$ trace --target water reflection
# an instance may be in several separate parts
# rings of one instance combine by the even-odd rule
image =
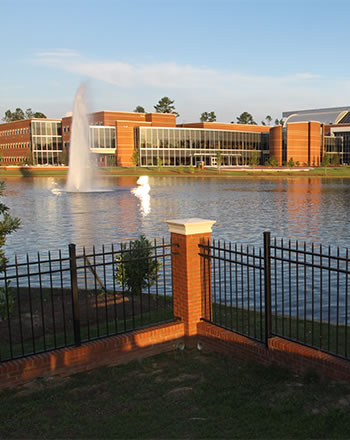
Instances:
[[[11,209],[12,215],[20,217],[22,221],[21,229],[9,237],[6,246],[8,255],[27,252],[33,253],[39,250],[66,248],[69,242],[74,242],[79,246],[89,246],[127,241],[143,234],[150,238],[169,237],[165,218],[199,217],[216,219],[212,237],[241,243],[262,245],[262,232],[270,231],[273,236],[318,242],[347,247],[350,233],[350,219],[348,211],[350,204],[350,180],[342,179],[297,178],[253,179],[150,177],[147,183],[137,185],[137,177],[102,177],[101,186],[114,191],[86,194],[53,193],[52,188],[64,188],[65,178],[7,178],[6,203]]]
[[[132,189],[131,192],[139,199],[141,203],[140,208],[141,215],[144,217],[148,215],[151,211],[150,202],[150,193],[149,195],[150,189],[149,180],[148,176],[141,176],[137,181],[137,188]]]

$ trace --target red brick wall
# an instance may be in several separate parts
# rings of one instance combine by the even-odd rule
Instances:
[[[300,161],[300,165],[307,165],[309,160],[309,151],[308,153],[309,145],[309,122],[296,122],[287,124],[287,163],[292,157],[295,163]]]
[[[277,337],[269,338],[268,349],[264,344],[206,322],[201,322],[198,326],[198,338],[202,342],[204,350],[211,350],[230,354],[241,359],[255,362],[267,365],[274,363],[291,369],[299,374],[311,369],[315,370],[321,375],[332,379],[341,380],[350,380],[350,362],[308,347]]]
[[[282,164],[282,126],[275,126],[277,127],[272,127],[270,131],[269,145],[270,153],[270,157],[274,157],[277,161],[280,167]]]
[[[9,388],[23,384],[30,381],[39,376],[64,376],[94,369],[106,365],[110,366],[128,362],[138,358],[150,356],[176,348],[177,343],[183,340],[184,326],[182,322],[174,322],[127,334],[107,338],[86,343],[78,347],[71,347],[53,351],[0,364],[0,389]]]
[[[176,127],[176,115],[172,114],[153,113],[150,113],[146,114],[145,119],[147,122],[151,122],[152,126],[161,127]]]
[[[321,124],[318,122],[309,122],[309,162],[311,166],[320,166],[321,146]]]
[[[116,145],[117,165],[126,167],[135,166],[131,159],[134,151],[135,142],[134,135],[134,127],[144,126],[148,126],[152,125],[148,122],[121,121],[120,121],[115,121],[116,133]]]
[[[319,166],[321,161],[321,132],[320,128],[321,126],[319,122],[295,122],[287,125],[287,161],[289,161],[292,157],[295,162],[299,161],[301,165]]]
[[[14,165],[22,163],[31,153],[32,148],[31,141],[31,120],[27,119],[3,124],[0,124],[0,147],[1,163],[3,164]]]
[[[197,325],[203,315],[203,307],[202,302],[207,291],[203,283],[203,275],[201,269],[201,259],[199,255],[199,242],[206,241],[210,240],[211,233],[191,235],[184,235],[171,233],[172,243],[180,245],[175,249],[176,254],[172,257],[173,287],[173,293],[177,292],[173,296],[174,316],[179,317],[184,322],[185,330],[185,336],[194,336],[197,332]]]

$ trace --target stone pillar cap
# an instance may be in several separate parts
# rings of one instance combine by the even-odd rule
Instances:
[[[190,235],[208,233],[212,233],[212,226],[217,222],[213,220],[209,220],[198,218],[187,218],[185,219],[165,220],[169,228],[169,232],[184,235]]]

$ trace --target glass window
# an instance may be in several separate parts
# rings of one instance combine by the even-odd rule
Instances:
[[[164,129],[164,148],[169,148],[169,131],[168,129]]]
[[[174,130],[174,147],[176,148],[180,148],[179,132],[179,130]]]

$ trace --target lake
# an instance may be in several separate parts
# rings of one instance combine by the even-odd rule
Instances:
[[[164,220],[194,217],[217,220],[213,230],[213,237],[239,243],[261,245],[263,231],[271,231],[272,236],[303,240],[311,242],[347,247],[350,234],[350,179],[290,178],[223,178],[161,177],[150,177],[147,185],[137,185],[137,177],[104,177],[98,182],[99,192],[89,193],[64,193],[65,178],[49,177],[31,178],[6,178],[6,197],[2,199],[10,208],[11,215],[20,217],[22,222],[21,228],[7,239],[6,254],[10,257],[15,254],[34,253],[38,251],[65,249],[69,243],[75,243],[80,247],[124,242],[144,234],[149,238],[169,238],[168,228]]]

